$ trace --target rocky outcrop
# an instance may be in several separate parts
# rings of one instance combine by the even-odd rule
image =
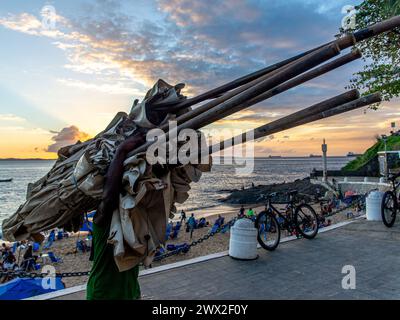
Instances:
[[[267,195],[274,192],[279,192],[278,196],[273,200],[279,202],[283,202],[287,200],[286,193],[293,190],[297,190],[299,193],[299,198],[303,198],[306,200],[314,199],[318,192],[322,197],[327,190],[323,187],[319,185],[315,185],[311,183],[309,177],[301,180],[295,180],[294,182],[256,186],[248,189],[240,190],[232,190],[230,195],[221,201],[226,203],[233,204],[255,204],[265,202],[262,198],[263,195]]]

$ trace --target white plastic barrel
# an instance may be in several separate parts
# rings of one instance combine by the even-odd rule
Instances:
[[[367,196],[366,201],[366,212],[367,220],[370,221],[382,221],[381,210],[381,205],[384,193],[385,192],[373,191]]]
[[[255,227],[254,222],[247,218],[237,220],[231,229],[230,235],[229,254],[232,258],[244,260],[253,260],[258,258],[257,249],[257,230]]]

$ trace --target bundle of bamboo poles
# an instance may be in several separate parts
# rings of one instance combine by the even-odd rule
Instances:
[[[167,140],[169,134],[177,134],[183,129],[189,128],[197,130],[240,111],[320,76],[360,58],[361,54],[357,49],[347,54],[328,62],[327,61],[339,55],[343,49],[349,48],[362,41],[400,27],[400,15],[392,18],[353,33],[345,35],[334,41],[330,42],[286,60],[260,70],[211,90],[196,97],[188,99],[175,105],[161,104],[158,108],[169,108],[177,110],[195,106],[205,101],[210,100],[176,118],[178,125],[174,132],[167,133]],[[353,91],[344,94],[325,101],[296,113],[260,127],[255,130],[255,139],[327,117],[337,115],[358,108],[370,105],[382,101],[379,93],[360,98],[358,93]],[[148,142],[130,153],[129,156],[146,151],[152,142]],[[159,127],[166,131],[168,123]],[[210,146],[210,153],[212,153],[215,146]]]

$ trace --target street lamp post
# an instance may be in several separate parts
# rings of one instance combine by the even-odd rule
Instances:
[[[322,149],[323,155],[323,181],[326,182],[327,182],[327,174],[328,176],[327,167],[327,145],[325,139],[323,139]]]
[[[382,135],[382,139],[384,143],[385,149],[384,151],[386,152],[387,150],[387,136],[386,135]]]

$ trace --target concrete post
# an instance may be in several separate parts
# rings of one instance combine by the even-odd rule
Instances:
[[[322,149],[323,155],[323,181],[326,182],[327,182],[327,176],[328,178],[327,169],[327,145],[325,141],[325,139],[323,139]]]

